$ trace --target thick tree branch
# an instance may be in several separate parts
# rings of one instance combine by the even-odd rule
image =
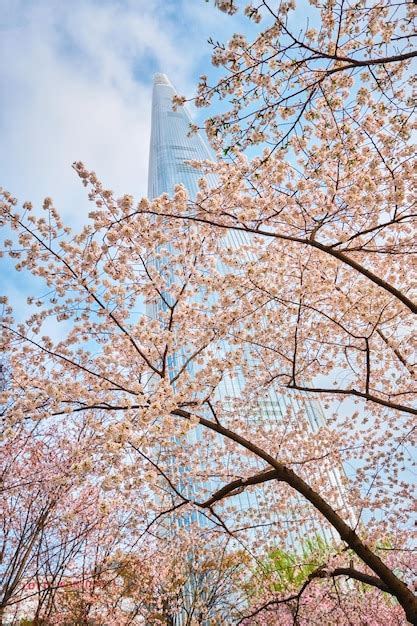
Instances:
[[[203,417],[198,416],[199,423],[203,426],[238,444],[269,464],[277,473],[277,479],[286,483],[312,504],[328,521],[339,534],[341,538],[382,581],[397,599],[403,608],[411,624],[417,622],[417,598],[403,581],[399,579],[389,567],[362,541],[358,535],[322,497],[315,491],[299,476],[292,470],[281,463],[276,459],[253,443],[240,435],[216,423],[210,421]],[[176,409],[171,413],[189,421],[195,417],[190,413],[181,409]]]
[[[320,243],[317,240],[267,231],[259,228],[246,226],[238,226],[234,224],[226,224],[219,222],[214,219],[209,219],[198,216],[179,214],[174,214],[149,210],[148,209],[140,212],[158,216],[202,223],[225,230],[232,230],[254,234],[285,241],[289,241],[312,247],[325,253],[335,258],[364,276],[374,284],[391,294],[399,301],[403,303],[412,313],[417,314],[417,304],[401,291],[341,251],[333,249],[331,246]],[[133,217],[138,212],[136,211],[125,218]]]
[[[243,617],[237,624],[240,624],[264,611],[271,611],[278,605],[290,603],[296,600],[298,608],[302,595],[309,585],[316,579],[320,579],[335,578],[341,576],[345,576],[379,589],[384,592],[388,593],[392,595],[390,590],[379,578],[357,570],[352,567],[343,568],[339,567],[332,570],[327,570],[324,566],[320,566],[309,574],[307,578],[298,592],[289,596],[268,601],[249,614]]]

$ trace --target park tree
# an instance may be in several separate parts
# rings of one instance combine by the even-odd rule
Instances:
[[[259,563],[246,583],[248,598],[245,615],[236,622],[243,625],[255,624],[264,625],[282,624],[341,623],[358,624],[403,624],[404,620],[401,607],[392,601],[389,595],[364,581],[350,579],[348,583],[341,576],[347,556],[351,567],[354,559],[354,554],[339,544],[339,552],[335,545],[329,545],[318,535],[302,542],[296,552],[277,547],[269,551]],[[413,566],[413,558],[408,554],[399,559],[393,550],[388,556],[391,566],[396,567],[403,571]],[[388,548],[392,545],[387,541],[384,546]]]
[[[176,616],[183,615],[184,624],[198,624],[208,619],[214,621],[228,613],[245,593],[240,581],[248,560],[245,554],[229,551],[229,538],[214,538],[207,543],[196,525],[191,524],[173,533],[160,527],[156,539],[150,534],[157,513],[152,511],[152,501],[147,502],[145,489],[134,487],[130,470],[124,478],[121,466],[116,481],[102,470],[109,467],[94,431],[89,428],[88,419],[73,420],[69,414],[63,429],[53,420],[15,425],[2,449],[2,506],[1,517],[2,536],[1,553],[2,592],[0,606],[2,623],[23,626],[46,626],[50,624],[84,624],[88,626],[153,623],[158,624],[175,623]],[[140,477],[139,484],[146,483],[146,478]]]
[[[97,441],[87,422],[80,420],[75,424],[69,417],[64,426],[46,420],[41,424],[29,420],[24,423],[18,423],[10,430],[3,433],[5,441],[2,447],[2,472],[1,491],[3,504],[0,517],[2,530],[1,559],[1,587],[0,610],[5,624],[18,623],[21,618],[28,617],[36,624],[46,624],[53,616],[57,624],[57,599],[65,591],[86,590],[91,594],[96,582],[108,569],[108,558],[121,543],[126,532],[126,521],[119,508],[117,517],[115,511],[117,494],[112,493],[103,497],[97,475],[92,471],[99,458],[94,453]],[[137,506],[131,506],[131,514],[136,514]]]
[[[314,535],[319,528],[329,545],[317,570],[299,569],[306,579],[297,578],[289,594],[278,588],[266,589],[256,620],[270,601],[288,611],[292,623],[307,619],[309,602],[319,619],[324,594],[341,622],[352,619],[342,596],[358,584],[371,588],[373,616],[392,610],[399,623],[417,623],[417,601],[412,588],[414,575],[408,535],[411,524],[413,460],[416,433],[415,342],[416,299],[415,284],[416,221],[412,135],[414,106],[412,73],[415,7],[412,2],[315,1],[308,2],[258,2],[242,8],[257,32],[250,41],[238,33],[226,44],[213,40],[213,62],[220,70],[218,81],[201,77],[195,104],[204,108],[218,98],[223,111],[206,119],[205,129],[218,158],[214,162],[190,163],[201,171],[200,192],[192,199],[182,186],[152,201],[117,198],[80,161],[73,165],[95,205],[85,226],[75,234],[62,221],[51,199],[45,199],[42,216],[27,202],[20,208],[12,194],[2,191],[1,222],[9,232],[3,246],[18,270],[33,274],[40,289],[27,300],[31,311],[26,321],[15,321],[12,303],[3,302],[2,345],[8,355],[10,376],[0,401],[7,439],[25,425],[86,419],[94,434],[95,473],[105,489],[119,489],[129,506],[141,499],[145,532],[162,541],[166,533],[194,521],[206,536],[221,533],[252,554],[272,543],[285,552],[297,533]],[[233,15],[241,6],[232,0],[218,0],[218,8]],[[54,341],[43,329],[53,321],[60,329],[60,338]],[[327,415],[312,425],[311,412],[318,414],[320,400]],[[356,592],[359,616],[366,601]],[[208,185],[206,173],[215,174],[216,185]],[[280,418],[269,420],[266,407]],[[176,97],[174,106],[183,106],[184,98]]]

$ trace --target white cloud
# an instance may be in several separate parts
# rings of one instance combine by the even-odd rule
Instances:
[[[192,66],[201,53],[184,54],[184,45],[176,40],[175,22],[170,21],[169,12],[162,10],[160,2],[101,3],[73,0],[69,4],[46,1],[30,4],[26,2],[12,2],[2,18],[0,45],[0,79],[6,97],[1,105],[0,128],[2,140],[0,182],[22,200],[33,199],[39,202],[45,195],[53,195],[57,205],[71,222],[79,223],[84,221],[87,210],[84,192],[71,169],[71,162],[80,159],[96,171],[106,184],[120,193],[128,192],[138,196],[146,194],[147,163],[150,126],[151,82],[154,71],[165,71],[183,88],[188,85]]]

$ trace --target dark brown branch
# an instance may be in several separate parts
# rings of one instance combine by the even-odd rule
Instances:
[[[207,500],[201,503],[195,503],[202,508],[210,508],[217,502],[227,497],[231,497],[240,493],[248,486],[259,484],[275,479],[279,479],[279,473],[275,470],[267,470],[250,477],[237,479],[229,483],[216,492]]]
[[[355,389],[347,389],[311,387],[292,384],[288,384],[288,388],[310,393],[322,393],[348,395],[353,395],[386,407],[403,412],[417,415],[417,409],[412,407],[393,402],[384,399],[369,393],[359,391]]]
[[[335,578],[341,576],[345,576],[379,589],[382,591],[393,595],[388,587],[377,577],[365,573],[350,567],[345,568],[341,567],[330,570],[326,570],[325,566],[320,566],[310,574],[298,592],[284,598],[275,599],[267,602],[251,613],[243,617],[237,624],[240,624],[246,620],[254,617],[263,611],[270,611],[276,606],[296,601],[298,607],[302,595],[308,586],[316,579]]]
[[[289,235],[267,231],[257,228],[252,228],[248,226],[239,226],[232,224],[223,224],[216,221],[197,216],[172,214],[155,211],[142,211],[145,213],[158,216],[193,221],[210,225],[214,227],[226,230],[233,230],[256,234],[266,237],[307,245],[319,250],[339,260],[367,278],[373,283],[388,292],[405,305],[412,313],[417,314],[417,304],[398,289],[363,266],[348,256],[343,252],[336,250],[315,240]],[[136,212],[125,218],[134,216]]]
[[[315,491],[299,476],[291,469],[280,462],[255,444],[236,433],[203,417],[198,416],[199,423],[203,426],[238,444],[266,462],[277,471],[277,479],[286,483],[301,495],[321,513],[339,534],[341,538],[381,580],[388,588],[391,594],[395,596],[405,611],[408,620],[412,623],[417,623],[417,599],[405,583],[362,541],[358,535],[322,497]],[[176,409],[171,413],[190,421],[195,416],[188,412],[181,409]]]
[[[326,576],[330,577],[345,576],[352,579],[358,580],[358,581],[377,588],[384,592],[388,593],[391,595],[393,595],[391,591],[379,578],[357,570],[351,567],[346,568],[340,567],[333,569],[335,570],[326,573]],[[321,575],[320,577],[325,577]]]

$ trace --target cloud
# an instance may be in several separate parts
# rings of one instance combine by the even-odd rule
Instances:
[[[178,31],[171,3],[149,2],[101,2],[74,0],[70,3],[57,3],[47,0],[33,3],[14,1],[2,16],[0,46],[0,81],[7,96],[1,105],[0,126],[3,147],[1,153],[1,183],[22,200],[33,199],[39,202],[45,195],[52,195],[67,219],[74,223],[83,223],[87,211],[85,194],[71,169],[73,160],[82,160],[102,178],[106,184],[120,193],[146,194],[152,74],[157,71],[167,72],[181,88],[191,88],[190,77],[202,50],[192,48],[198,39],[198,27],[187,43],[190,54],[185,54],[182,27]]]

